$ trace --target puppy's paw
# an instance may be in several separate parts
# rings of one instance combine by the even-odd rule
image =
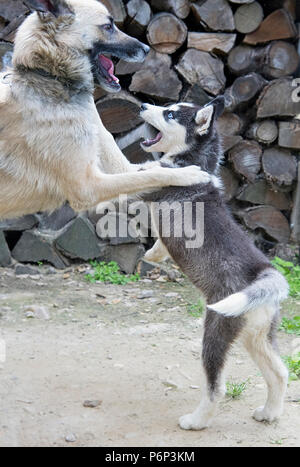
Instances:
[[[277,420],[281,416],[281,412],[280,410],[276,411],[271,411],[264,407],[260,407],[255,410],[253,417],[256,421],[261,422],[265,422],[272,423]]]
[[[179,426],[184,430],[192,430],[199,431],[204,429],[208,427],[208,423],[203,423],[202,421],[198,420],[195,419],[195,415],[193,414],[188,414],[179,418]]]

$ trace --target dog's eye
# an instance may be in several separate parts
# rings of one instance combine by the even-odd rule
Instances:
[[[105,24],[104,26],[103,24],[103,29],[110,32],[113,30],[113,24]]]
[[[175,119],[175,114],[173,112],[169,112],[168,115],[168,119],[170,120]]]

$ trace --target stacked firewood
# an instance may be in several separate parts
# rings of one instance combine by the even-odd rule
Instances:
[[[147,157],[140,147],[140,141],[148,131],[139,116],[140,104],[145,101],[161,105],[179,101],[194,102],[202,106],[219,94],[224,94],[226,99],[226,113],[220,118],[219,125],[224,141],[225,157],[222,175],[226,191],[226,197],[234,213],[254,234],[261,246],[270,247],[276,243],[300,242],[300,78],[300,44],[299,40],[300,24],[300,3],[296,0],[200,0],[196,1],[182,0],[103,0],[112,13],[118,26],[129,34],[149,44],[152,49],[144,64],[128,63],[121,61],[116,64],[116,74],[120,79],[123,90],[120,94],[105,94],[100,88],[96,88],[95,97],[97,107],[105,125],[115,136],[122,150],[132,162],[142,162]],[[0,46],[0,56],[4,57],[8,47],[7,42],[13,42],[15,31],[29,12],[22,0],[0,1],[0,33],[3,42]]]

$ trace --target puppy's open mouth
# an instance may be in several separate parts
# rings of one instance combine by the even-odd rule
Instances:
[[[151,139],[147,139],[141,143],[143,144],[142,145],[146,147],[150,147],[156,144],[161,140],[163,136],[161,132],[159,132],[155,138]]]
[[[120,91],[121,87],[119,83],[119,79],[114,75],[115,66],[112,60],[102,54],[98,54],[94,60],[94,71],[97,79],[100,85],[108,90],[112,92],[116,92]]]
[[[161,131],[160,131],[152,125],[151,125],[148,123],[146,123],[147,131],[151,137],[153,134],[153,137],[147,139],[141,143],[141,145],[147,148],[149,148],[160,142],[163,137],[163,135]],[[155,133],[157,135],[154,137]]]

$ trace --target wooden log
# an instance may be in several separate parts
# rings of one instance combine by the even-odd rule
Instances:
[[[256,206],[258,207],[249,208],[244,211],[240,213],[247,227],[253,230],[261,229],[272,238],[277,241],[283,243],[287,243],[290,238],[290,229],[289,224],[285,216],[277,209],[271,206]]]
[[[233,74],[242,75],[251,72],[259,71],[268,78],[279,78],[284,76],[291,75],[297,70],[300,60],[296,49],[293,44],[281,41],[275,41],[264,47],[254,48],[249,46],[243,45],[234,48],[230,53],[228,59],[228,67]]]
[[[150,7],[148,3],[144,0],[130,0],[127,6],[127,12],[128,16],[126,24],[127,32],[134,36],[141,36],[145,31],[150,21],[152,16],[152,12]]]
[[[237,177],[235,175],[232,170],[231,170],[227,167],[221,167],[220,172],[220,174],[222,181],[224,189],[224,196],[226,201],[228,202],[232,200],[235,196],[238,190],[239,186],[239,181]]]
[[[253,204],[260,205],[267,205],[272,206],[280,210],[289,210],[291,207],[291,199],[290,195],[282,192],[277,192],[272,190],[265,180],[258,180],[253,183],[244,185],[240,190],[236,197],[240,201],[248,202]]]
[[[296,21],[296,0],[284,0],[283,7],[286,11],[290,14],[294,21]]]
[[[294,39],[297,35],[297,29],[295,25],[294,21],[291,15],[288,11],[284,9],[280,9],[272,13],[262,22],[260,26],[256,31],[251,34],[246,35],[244,39],[244,43],[251,45],[255,45],[272,41],[272,40],[289,39]]]
[[[244,123],[243,119],[236,114],[227,112],[225,112],[218,120],[218,128],[222,139],[222,143],[223,149],[225,153],[227,152],[243,140],[239,134],[243,131]]]
[[[262,74],[271,79],[291,75],[295,73],[299,66],[300,60],[296,47],[292,44],[282,41],[276,41],[267,46],[264,52],[265,63]]]
[[[257,30],[263,20],[264,16],[263,7],[256,1],[251,2],[253,3],[243,5],[238,8],[234,16],[236,30],[243,34],[247,34],[251,33],[256,30]]]
[[[15,17],[9,24],[8,22],[7,26],[1,31],[0,36],[0,40],[4,40],[10,42],[14,42],[15,36],[19,27],[23,22],[28,14],[26,14]]]
[[[101,0],[101,1],[107,8],[112,15],[117,26],[123,26],[125,20],[127,15],[123,0]]]
[[[197,84],[207,92],[215,96],[222,92],[225,86],[226,80],[224,72],[224,63],[219,59],[211,56],[209,53],[196,50],[197,49],[189,49],[182,57],[179,62],[175,67],[180,74],[191,84]]]
[[[196,20],[207,30],[218,31],[234,31],[235,27],[234,19],[233,14],[231,8],[226,0],[205,0],[204,2],[201,0],[191,4],[191,8]]]
[[[292,239],[299,244],[300,244],[300,163],[298,163],[298,181],[297,186],[295,192],[294,200],[294,204],[291,218],[292,230]]]
[[[219,131],[222,136],[231,135],[237,135],[241,133],[243,129],[244,123],[243,119],[235,113],[225,112],[218,120],[218,127]]]
[[[232,86],[225,91],[225,106],[228,111],[232,111],[242,107],[243,105],[248,104],[256,97],[268,82],[260,75],[256,73],[251,73],[244,76],[237,78],[234,82]]]
[[[172,62],[171,57],[165,54],[160,54],[152,50],[148,56],[141,70],[134,74],[130,87],[130,92],[138,92],[162,101],[178,101],[180,93],[182,88],[182,84],[176,73],[172,68]]]
[[[141,103],[131,95],[124,91],[115,95],[113,94],[97,102],[97,109],[105,127],[106,127],[109,132],[117,134],[132,130],[132,129],[137,127],[143,121],[140,117],[140,109]]]
[[[254,122],[248,129],[246,135],[247,139],[254,139],[260,143],[269,145],[273,143],[277,140],[278,136],[278,127],[276,122],[272,120],[263,120],[265,121]]]
[[[225,153],[226,153],[236,146],[242,142],[243,142],[243,140],[242,136],[238,135],[223,135],[222,138],[222,145],[224,152]]]
[[[155,9],[161,11],[165,11],[170,12],[174,14],[179,18],[182,19],[186,19],[188,16],[190,12],[190,4],[189,0],[151,0],[151,6]]]
[[[222,33],[204,33],[190,32],[188,35],[188,48],[194,48],[198,50],[207,52],[214,53],[228,54],[232,49],[234,47],[237,35],[236,34]]]
[[[9,22],[24,14],[28,13],[28,8],[24,5],[25,1],[24,2],[20,0],[14,0],[13,2],[9,1],[1,1],[0,4],[0,17],[4,19],[7,22]]]
[[[187,27],[184,22],[171,13],[161,13],[156,15],[155,15],[149,24],[147,30],[147,38],[150,45],[158,52],[168,54],[172,54],[178,50],[184,43],[187,37]]]
[[[296,121],[288,122],[279,122],[279,141],[278,143],[280,147],[295,149],[300,149],[300,121]]]
[[[289,150],[273,147],[274,148],[267,149],[263,152],[262,161],[262,166],[267,180],[279,186],[284,185],[292,185],[292,184],[296,178],[297,172],[297,159],[293,156]]]
[[[233,166],[237,174],[243,175],[247,179],[252,182],[254,182],[258,173],[260,172],[261,168],[262,149],[257,142],[253,141],[244,140],[232,148],[229,152],[229,159],[233,164]]]
[[[200,106],[204,106],[206,104],[211,101],[211,97],[197,84],[195,84],[188,88],[188,89],[183,99],[184,102],[192,103],[196,104]]]
[[[272,82],[265,87],[258,99],[257,104],[257,118],[281,117],[285,116],[289,117],[293,117],[300,114],[300,98],[297,103],[297,89],[293,83],[293,79],[289,78],[279,79]]]

